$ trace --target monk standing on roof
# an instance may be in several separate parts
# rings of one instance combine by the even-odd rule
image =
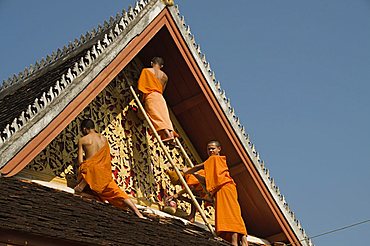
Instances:
[[[201,182],[206,184],[206,188],[215,198],[215,217],[216,231],[218,235],[232,243],[234,245],[238,245],[239,238],[243,246],[248,245],[247,239],[246,237],[247,233],[245,225],[241,215],[241,210],[238,201],[235,181],[231,177],[226,162],[226,156],[220,156],[221,146],[218,141],[210,141],[207,146],[207,150],[209,157],[205,162],[197,165],[190,169],[185,170],[185,174],[194,174],[199,180]],[[204,177],[195,173],[200,169],[204,169],[205,173]]]
[[[114,206],[121,208],[129,207],[139,218],[145,218],[130,199],[126,193],[121,190],[112,178],[110,148],[106,138],[94,130],[94,122],[90,119],[86,119],[81,122],[81,130],[84,136],[78,140],[78,161],[80,165],[79,168],[79,183],[75,188],[75,192],[82,192],[87,184],[91,189],[98,196],[101,201],[107,201]],[[84,158],[84,152],[85,154],[85,161]]]
[[[151,62],[151,68],[144,68],[141,73],[140,77],[138,81],[138,90],[142,92],[144,97],[145,109],[155,129],[161,137],[163,142],[171,145],[175,145],[174,138],[174,131],[172,123],[170,119],[169,112],[164,98],[163,93],[166,87],[168,79],[167,75],[161,70],[164,64],[163,58],[159,57],[154,57]]]

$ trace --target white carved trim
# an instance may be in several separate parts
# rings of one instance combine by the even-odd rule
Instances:
[[[51,64],[68,55],[73,51],[78,49],[82,45],[86,43],[96,37],[106,32],[115,28],[116,24],[120,22],[124,18],[125,18],[127,25],[129,21],[133,20],[136,16],[151,0],[141,0],[136,2],[135,8],[130,7],[128,13],[123,9],[122,14],[118,14],[114,17],[110,17],[109,22],[105,21],[103,25],[98,25],[97,29],[93,28],[92,30],[88,32],[84,35],[82,34],[79,39],[76,38],[73,42],[69,42],[67,46],[65,46],[61,49],[58,48],[55,52],[54,50],[51,55],[47,55],[46,58],[41,58],[41,60],[37,61],[24,69],[24,71],[19,72],[18,75],[14,74],[3,82],[0,86],[0,92],[13,85],[24,82],[28,78]],[[114,32],[118,33],[126,27],[124,25],[121,30],[115,29]],[[131,17],[127,19],[127,15]]]
[[[141,0],[135,5],[135,9],[131,8],[128,12],[123,11],[123,15],[120,19],[112,21],[110,25],[106,22],[105,34],[102,36],[102,40],[98,39],[87,52],[76,62],[63,74],[57,82],[46,91],[22,112],[19,117],[15,118],[12,123],[7,125],[4,130],[0,132],[0,153],[2,157],[0,167],[4,166],[27,142],[35,136],[53,119],[52,115],[57,115],[53,107],[56,107],[55,102],[63,93],[63,98],[70,98],[68,100],[58,104],[58,110],[61,112],[64,107],[73,99],[72,95],[76,96],[100,71],[104,69],[128,43],[131,39],[144,30],[149,23],[159,14],[165,5],[158,4],[158,0],[151,0],[151,6],[145,10],[153,13],[150,18],[141,18],[146,14],[141,12],[147,6],[150,1]],[[47,112],[53,109],[53,113],[48,112],[48,116],[43,119],[41,115],[45,115],[45,108]],[[85,86],[75,84],[80,82],[84,79]],[[22,131],[25,125],[29,126],[26,133]],[[138,25],[130,25],[139,21],[143,22]],[[74,93],[70,93],[74,88],[78,87]],[[17,141],[16,147],[13,143]],[[136,20],[137,15],[141,16]],[[125,23],[121,26],[119,23]],[[104,28],[100,26],[99,30]],[[113,43],[115,47],[111,47]],[[63,107],[60,105],[65,104]],[[73,83],[73,87],[70,87]]]

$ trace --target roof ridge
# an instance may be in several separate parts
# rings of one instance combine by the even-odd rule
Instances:
[[[54,50],[51,54],[47,54],[45,59],[44,57],[27,67],[22,71],[17,74],[12,75],[6,79],[3,80],[2,84],[0,84],[0,93],[13,86],[13,85],[17,85],[23,82],[32,76],[36,74],[46,67],[51,65],[63,58],[71,54],[76,50],[81,47],[85,44],[104,34],[111,29],[123,18],[127,19],[131,21],[146,5],[146,4],[153,0],[137,0],[134,7],[129,6],[127,12],[124,8],[121,12],[123,13],[118,12],[115,17],[111,16],[110,15],[109,22],[106,19],[103,24],[99,24],[91,30],[86,32],[86,34],[81,34],[79,38],[75,38],[73,41],[69,41],[67,45],[65,45],[61,48]]]
[[[218,100],[220,104],[227,116],[235,131],[251,158],[259,173],[264,180],[266,185],[269,185],[269,190],[273,191],[272,195],[277,197],[276,201],[281,203],[282,207],[288,215],[301,234],[300,240],[303,240],[307,245],[312,246],[314,245],[312,241],[308,236],[302,226],[299,220],[298,220],[286,201],[285,197],[281,193],[279,188],[276,184],[274,179],[270,175],[270,173],[260,155],[257,151],[255,146],[252,142],[250,136],[246,132],[244,127],[241,123],[239,117],[236,116],[234,108],[231,105],[230,99],[226,96],[226,92],[221,87],[220,81],[216,80],[215,72],[211,69],[211,65],[207,60],[205,54],[200,50],[200,45],[196,43],[194,35],[190,32],[190,26],[185,23],[185,18],[180,13],[178,5],[175,5],[175,12],[173,15],[179,17],[178,21],[180,32],[183,32],[184,38],[188,40],[193,47],[196,55],[203,65],[203,70],[207,80],[212,81],[212,83],[209,83],[217,98],[222,100]]]
[[[60,79],[46,91],[43,92],[42,96],[34,100],[33,104],[28,105],[27,109],[22,111],[19,117],[13,119],[12,123],[6,125],[5,129],[0,132],[0,148],[11,136],[17,132],[27,123],[31,120],[41,111],[65,90],[72,81],[86,70],[99,56],[126,28],[147,5],[151,0],[141,0],[136,2],[136,4],[134,8],[130,6],[127,12],[123,9],[123,15],[114,20],[112,16],[109,24],[105,21],[105,28],[99,25],[98,29],[106,30],[106,34],[102,31],[99,33],[105,35],[95,43],[84,55],[68,69],[66,73],[62,75]],[[93,36],[97,38],[97,35]]]

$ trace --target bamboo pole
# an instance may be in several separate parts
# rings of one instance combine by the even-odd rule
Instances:
[[[204,222],[212,234],[216,237],[218,237],[217,236],[212,226],[208,221],[203,210],[200,206],[198,202],[192,192],[178,169],[175,164],[167,149],[154,127],[148,116],[137,95],[135,91],[131,85],[130,84],[130,89],[139,107],[142,112],[152,131],[159,143],[170,163],[174,169],[180,180],[182,184],[185,188],[192,201],[200,213],[201,216]]]
[[[186,160],[190,166],[190,167],[194,167],[194,166],[191,160],[186,152],[178,138],[175,139],[177,145],[178,145],[181,151],[185,157]]]
[[[194,167],[194,166],[190,158],[185,150],[182,145],[178,138],[175,139],[177,145],[179,146],[181,151],[185,157],[186,160],[190,166],[190,167]],[[209,195],[209,197],[211,197],[208,192],[204,184],[200,182],[201,185],[205,193]],[[205,201],[209,201],[202,198],[199,198]]]

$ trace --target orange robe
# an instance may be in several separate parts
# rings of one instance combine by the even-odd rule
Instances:
[[[204,204],[205,207],[212,206],[212,203],[207,200],[212,200],[212,199],[207,192],[206,193],[202,185],[196,177],[192,174],[187,174],[189,175],[185,175],[185,179],[187,184],[194,194],[195,195],[206,200]],[[203,169],[202,169],[195,173],[205,177],[205,173]]]
[[[163,91],[164,89],[161,82],[159,80],[149,69],[143,69],[141,73],[140,77],[138,81],[138,88],[144,95],[145,109],[150,119],[153,124],[156,131],[167,129],[173,131],[173,127],[172,123],[170,119],[169,113],[166,102],[163,96]]]
[[[238,201],[235,181],[231,177],[226,162],[226,156],[210,156],[204,163],[205,178],[206,182],[206,187],[209,192],[215,196],[215,217],[216,231],[220,236],[224,232],[235,232],[243,235],[247,235],[245,224],[241,216],[241,210]]]
[[[202,186],[197,178],[192,174],[187,174],[189,175],[185,175],[185,179],[187,184],[194,192],[195,193],[199,196],[203,198],[207,195],[206,194],[204,191]],[[196,173],[204,177],[205,175],[205,174],[204,170],[200,170],[197,172]]]
[[[111,161],[110,148],[107,142],[106,145],[99,150],[93,157],[81,163],[79,168],[79,172],[82,177],[87,183],[90,187],[97,195],[102,201],[107,201],[113,205],[117,207],[126,207],[124,200],[129,198],[127,194],[121,190],[115,182],[112,177],[111,166]]]

